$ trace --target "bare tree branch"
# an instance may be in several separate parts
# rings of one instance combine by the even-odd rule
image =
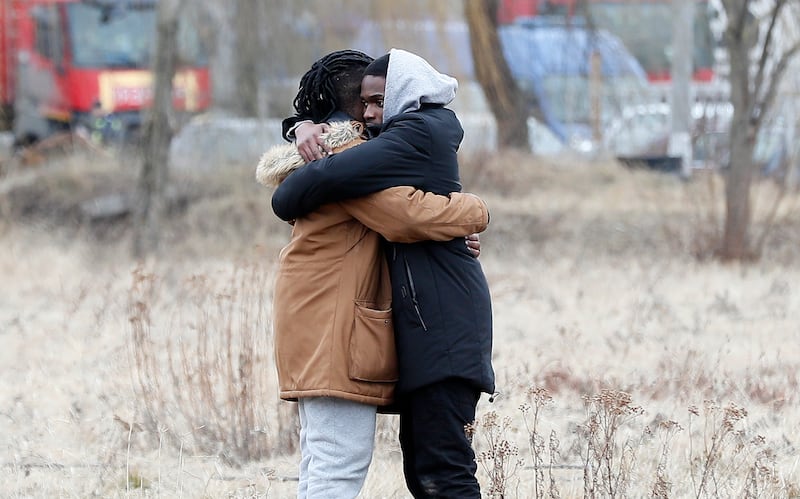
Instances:
[[[790,65],[800,50],[800,39],[789,40],[786,36],[796,36],[798,32],[782,30],[782,20],[786,20],[786,10],[797,3],[793,0],[773,0],[771,9],[761,24],[758,19],[750,22],[749,1],[722,0],[728,16],[728,24],[725,35],[730,65],[731,102],[735,108],[730,128],[730,164],[725,180],[726,192],[725,201],[726,209],[723,233],[718,256],[725,260],[741,260],[757,257],[766,239],[767,232],[773,225],[778,204],[773,206],[765,222],[765,229],[755,241],[751,238],[751,220],[752,214],[751,185],[756,174],[753,159],[758,137],[765,120],[778,99],[782,80]],[[758,60],[753,61],[750,56],[755,43],[759,42],[758,35],[760,26],[765,29]]]
[[[776,0],[776,3],[772,11],[765,39],[762,47],[753,89],[753,95],[757,97],[762,94],[761,90],[763,85],[765,69],[770,58],[774,37],[774,30],[781,12],[782,8],[786,0]],[[759,113],[761,117],[765,113]],[[760,116],[755,118],[760,120]]]
[[[771,109],[773,105],[778,92],[778,88],[790,63],[800,50],[800,40],[783,53],[771,75],[767,90],[757,108],[764,110],[764,112],[760,112],[755,118],[754,123],[756,127],[760,127],[766,114],[767,110]]]

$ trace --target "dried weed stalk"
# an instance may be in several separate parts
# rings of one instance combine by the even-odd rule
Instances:
[[[669,454],[675,435],[683,429],[680,424],[672,420],[665,420],[658,423],[654,432],[660,439],[660,447],[661,451],[654,481],[651,492],[651,497],[655,499],[669,499],[672,485],[666,472],[669,459]]]
[[[178,297],[168,297],[159,289],[159,278],[140,269],[134,272],[129,298],[132,355],[135,367],[134,382],[144,427],[186,452],[217,455],[233,466],[279,452],[294,452],[296,425],[295,414],[287,404],[279,405],[273,375],[271,335],[268,317],[267,273],[259,264],[235,267],[224,285],[218,285],[208,276],[194,276],[184,284]]]
[[[718,496],[721,488],[728,488],[724,482],[731,462],[728,452],[734,456],[741,450],[740,439],[744,433],[736,427],[748,415],[746,410],[731,403],[723,408],[711,401],[706,401],[704,405],[704,421],[702,435],[702,448],[696,454],[694,438],[691,430],[693,418],[701,416],[699,410],[693,406],[689,408],[690,440],[690,452],[691,476],[695,497],[699,497],[711,495]]]
[[[641,407],[633,405],[630,394],[620,391],[605,389],[599,395],[583,397],[587,413],[587,420],[580,428],[580,434],[585,440],[585,451],[583,464],[584,476],[584,497],[625,497],[630,481],[631,473],[635,465],[635,453],[638,446],[628,439],[622,440],[621,429],[644,412]]]
[[[791,486],[785,484],[776,467],[776,456],[774,450],[766,446],[766,439],[760,435],[750,436],[743,427],[748,414],[747,410],[732,403],[723,407],[712,401],[705,401],[703,412],[703,425],[699,437],[690,431],[690,471],[695,497],[743,497],[747,498],[766,497],[791,497]],[[701,417],[700,410],[693,405],[689,410],[690,430],[693,419]],[[701,445],[696,445],[695,439],[702,439]]]
[[[691,493],[695,497],[718,497],[767,498],[800,497],[797,485],[787,480],[778,464],[779,453],[766,445],[766,439],[760,435],[749,436],[740,427],[748,412],[732,403],[723,407],[706,401],[702,428],[693,433],[692,424],[701,414],[697,408],[691,406],[687,436],[682,424],[672,419],[660,418],[639,432],[632,423],[645,413],[642,408],[633,404],[630,394],[622,391],[606,389],[595,395],[584,397],[586,420],[578,427],[574,447],[582,462],[560,464],[560,444],[555,431],[550,431],[548,439],[543,436],[544,409],[554,401],[545,388],[532,387],[527,390],[525,400],[520,406],[533,464],[523,470],[533,469],[533,477],[517,478],[517,472],[522,466],[517,447],[508,437],[519,433],[508,418],[502,418],[493,410],[466,427],[469,437],[479,434],[484,437],[476,445],[477,461],[488,476],[488,498],[507,498],[512,480],[526,488],[533,499],[560,498],[559,482],[554,474],[555,469],[582,470],[583,498],[646,497],[662,499]],[[676,461],[671,451],[679,442],[688,443],[688,462],[682,459]],[[656,452],[646,454],[648,440],[657,443]],[[653,476],[649,483],[642,477]]]
[[[558,459],[558,440],[554,431],[550,433],[549,445],[545,445],[545,440],[540,431],[541,413],[544,407],[552,403],[552,397],[547,389],[539,387],[530,387],[527,391],[527,401],[520,406],[528,436],[528,440],[534,471],[534,498],[539,499],[544,497],[545,489],[549,491],[550,497],[560,497],[552,472],[553,468]],[[545,468],[548,468],[549,482],[547,489],[545,485]],[[549,466],[545,465],[546,449],[549,449]]]
[[[495,411],[491,411],[464,428],[471,439],[477,434],[481,435],[486,446],[486,450],[476,452],[476,460],[482,467],[489,477],[489,489],[486,496],[492,499],[504,499],[510,483],[514,478],[519,468],[524,464],[519,455],[519,447],[509,439],[508,433],[511,426],[511,419],[507,417],[501,418]]]
[[[785,490],[781,477],[776,468],[776,457],[774,451],[768,448],[764,448],[756,452],[755,457],[748,471],[747,479],[742,497],[749,499],[753,499],[765,497],[779,497],[786,493],[785,497],[797,497],[796,492],[793,496],[788,490]],[[765,438],[758,436],[750,441],[753,446],[759,447],[765,444]]]

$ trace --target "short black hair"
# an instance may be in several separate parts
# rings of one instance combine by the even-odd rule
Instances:
[[[388,71],[388,66],[390,54],[388,53],[371,62],[364,71],[363,75],[378,76],[386,78]]]
[[[336,111],[350,107],[360,99],[360,87],[364,69],[374,60],[369,56],[359,51],[353,50],[342,50],[333,52],[316,61],[301,79],[298,93],[295,98],[293,104],[298,116],[312,120],[316,123],[324,122]]]

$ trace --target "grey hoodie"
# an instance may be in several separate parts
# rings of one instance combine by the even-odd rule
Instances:
[[[420,108],[422,104],[432,104],[447,105],[454,99],[458,86],[457,80],[436,70],[423,58],[405,50],[393,48],[390,52],[384,97],[383,122],[385,123],[392,117],[405,112],[414,111]]]

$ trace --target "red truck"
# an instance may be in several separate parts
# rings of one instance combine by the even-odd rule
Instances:
[[[151,103],[153,76],[150,67],[154,52],[156,21],[156,0],[0,0],[0,123],[12,130],[17,145],[29,144],[57,133],[82,128],[100,140],[125,140],[136,136],[141,124],[143,110]],[[207,58],[196,32],[182,21],[179,36],[179,68],[174,81],[174,106],[179,113],[193,114],[207,109],[210,103],[210,82]]]

